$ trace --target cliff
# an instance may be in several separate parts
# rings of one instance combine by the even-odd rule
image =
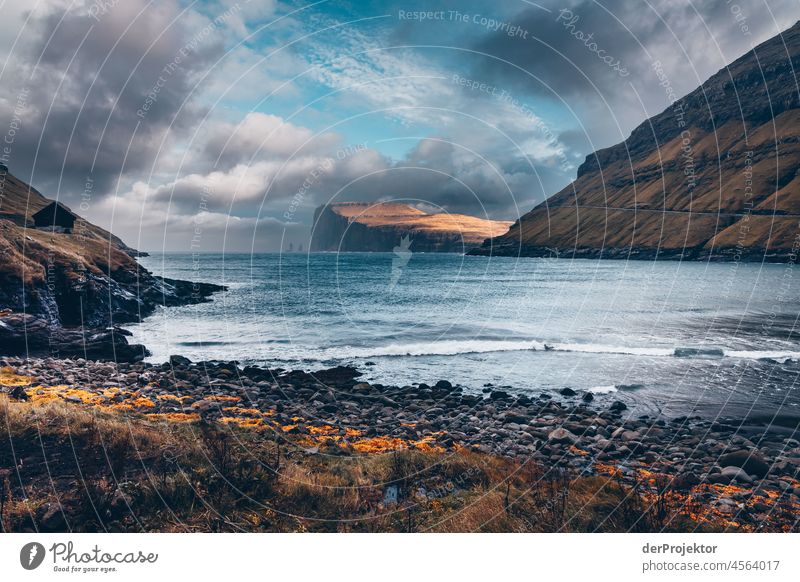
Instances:
[[[157,277],[139,265],[135,258],[138,253],[109,232],[78,217],[71,233],[33,227],[30,217],[51,202],[36,190],[0,167],[0,354],[51,354],[130,359],[141,357],[145,350],[140,346],[128,346],[124,332],[114,326],[136,321],[152,313],[158,305],[173,306],[206,301],[212,293],[222,289],[218,286]]]
[[[409,244],[408,249],[413,252],[461,252],[480,245],[486,238],[499,235],[507,230],[511,222],[487,220],[465,215],[444,213],[428,214],[407,204],[393,203],[356,203],[352,202],[320,206],[315,213],[311,244],[311,251],[354,251],[391,252],[406,239]]]
[[[797,237],[800,230],[800,103],[796,73],[800,68],[800,23],[762,44],[710,78],[702,86],[636,128],[625,142],[590,154],[578,170],[577,180],[519,219],[505,235],[486,241],[474,254],[624,258],[669,258],[734,260],[791,260],[797,249]],[[667,87],[669,80],[656,64],[653,69],[655,79]]]

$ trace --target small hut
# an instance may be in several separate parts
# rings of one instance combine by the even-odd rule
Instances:
[[[48,205],[34,214],[32,217],[36,228],[42,228],[51,229],[55,231],[62,231],[66,233],[71,233],[77,216],[68,208],[59,202],[53,202]]]

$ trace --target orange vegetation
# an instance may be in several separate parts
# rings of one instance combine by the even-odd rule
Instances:
[[[41,404],[58,400],[77,399],[83,404],[96,405],[102,405],[106,400],[99,394],[85,390],[64,385],[59,386],[45,387],[38,386],[25,391],[33,404]]]
[[[338,431],[335,427],[328,425],[324,425],[320,426],[309,426],[308,429],[311,434],[314,435],[328,436],[336,434]]]
[[[221,409],[225,412],[244,415],[251,416],[261,416],[265,414],[260,410],[253,408],[245,408],[233,406],[228,407],[224,407]]]
[[[779,522],[783,519],[779,512],[774,510],[779,501],[784,504],[784,509],[795,515],[800,511],[800,507],[781,500],[779,491],[759,491],[731,484],[726,485],[704,483],[694,486],[687,493],[669,488],[673,476],[637,467],[634,478],[639,485],[644,487],[638,490],[644,501],[651,504],[661,504],[672,512],[685,515],[697,522],[727,529],[735,529],[739,531],[753,531],[753,525],[740,523],[734,519],[738,511],[745,507],[751,508],[760,503],[771,508],[763,524],[768,526],[771,521]],[[623,472],[613,464],[595,463],[594,467],[598,473],[621,479]],[[723,498],[733,499],[735,504],[728,509],[724,509],[715,502]]]
[[[119,411],[134,410],[142,408],[152,408],[156,405],[148,398],[141,396],[139,392],[133,392],[123,391],[118,388],[106,388],[100,393],[64,385],[50,387],[38,386],[27,389],[26,393],[33,404],[41,404],[61,400],[74,401],[93,406],[105,411]],[[119,395],[125,396],[126,400],[116,403],[108,403],[108,399]]]
[[[147,413],[145,416],[154,420],[166,420],[171,422],[184,423],[189,423],[199,421],[201,417],[196,413]]]
[[[166,401],[173,401],[181,403],[191,399],[191,396],[176,396],[172,394],[161,394],[157,396],[157,400]]]
[[[237,402],[241,401],[241,397],[222,395],[214,395],[204,398],[208,401],[219,402]]]
[[[379,453],[396,450],[401,450],[406,448],[406,442],[402,439],[395,437],[372,437],[355,441],[352,445],[355,450],[361,453]]]
[[[227,424],[232,424],[241,428],[257,430],[266,430],[266,427],[261,419],[248,417],[237,417],[225,416],[220,419],[220,422]]]
[[[32,377],[17,375],[14,369],[9,367],[0,368],[0,385],[5,386],[26,386],[32,383],[33,379]]]

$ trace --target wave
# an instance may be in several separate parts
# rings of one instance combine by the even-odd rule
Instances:
[[[183,347],[214,347],[234,345],[238,342],[226,341],[183,341],[181,342],[176,342],[176,345]]]
[[[544,350],[546,346],[542,343],[529,341],[470,340],[466,341],[454,340],[448,340],[437,342],[426,342],[407,344],[390,344],[385,346],[367,347],[358,347],[326,348],[315,354],[307,356],[322,359],[351,358],[357,359],[375,357],[416,356],[450,356],[480,353]]]
[[[595,386],[588,389],[589,392],[596,394],[608,394],[620,391],[624,391],[628,392],[635,391],[645,388],[643,384],[618,384],[616,385],[607,385]]]
[[[486,353],[535,351],[548,352],[563,352],[628,355],[650,357],[711,358],[725,357],[758,360],[768,359],[783,362],[790,360],[800,359],[800,352],[789,351],[737,350],[727,350],[715,347],[652,347],[618,346],[599,344],[561,343],[547,343],[534,340],[448,340],[436,342],[425,342],[400,344],[394,343],[383,346],[365,347],[346,346],[326,348],[319,350],[302,350],[302,359],[309,360],[361,359],[368,358],[412,356],[453,356]]]
[[[597,386],[589,388],[588,391],[594,394],[607,394],[619,391],[616,385],[605,385],[603,386]]]

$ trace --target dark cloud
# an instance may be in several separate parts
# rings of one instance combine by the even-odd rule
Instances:
[[[505,88],[554,103],[568,114],[566,104],[574,111],[575,121],[585,133],[583,154],[624,139],[635,126],[666,108],[669,102],[651,68],[654,61],[661,61],[678,96],[692,91],[714,73],[754,46],[778,33],[800,18],[800,5],[794,0],[740,0],[735,3],[724,0],[701,2],[666,0],[581,0],[576,2],[542,2],[550,11],[529,6],[508,20],[524,32],[525,38],[508,35],[501,30],[485,35],[473,44],[474,48],[491,56],[471,59],[474,75]]]
[[[481,78],[487,78],[498,84],[518,88],[524,88],[527,92],[553,99],[569,99],[575,95],[589,95],[593,97],[616,90],[630,74],[638,60],[639,45],[635,37],[626,33],[600,5],[593,2],[585,2],[571,8],[554,9],[551,13],[532,7],[526,9],[508,22],[523,31],[524,36],[510,36],[500,31],[490,34],[476,45],[476,49],[487,54],[488,58],[478,58],[475,64]],[[651,20],[646,23],[650,33],[657,25]],[[599,57],[609,59],[609,65]]]
[[[93,196],[105,195],[124,172],[145,172],[155,159],[164,137],[173,140],[179,137],[201,113],[195,104],[186,102],[196,74],[204,70],[221,49],[210,34],[201,38],[197,29],[189,29],[177,3],[163,2],[148,4],[142,0],[127,0],[114,5],[107,13],[91,15],[86,11],[51,12],[33,21],[28,35],[32,40],[17,54],[10,55],[14,61],[5,74],[3,80],[13,78],[15,83],[4,83],[6,91],[23,83],[30,91],[21,131],[14,144],[12,170],[22,176],[33,176],[33,181],[54,196],[58,194],[68,203],[78,200],[88,177],[93,178]]]

